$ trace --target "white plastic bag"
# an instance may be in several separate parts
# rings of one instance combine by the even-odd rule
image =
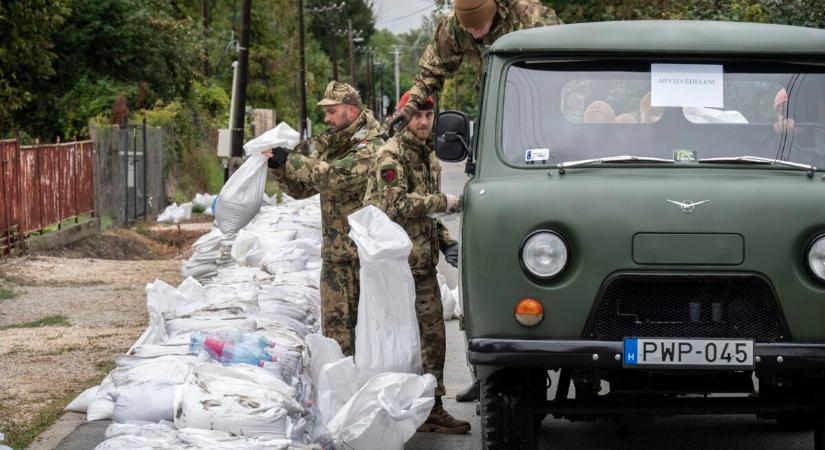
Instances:
[[[236,233],[253,219],[260,209],[262,204],[267,173],[267,158],[259,153],[255,153],[250,156],[230,178],[223,187],[219,194],[216,204],[215,218],[220,229],[224,234]]]
[[[425,422],[434,404],[433,394],[437,382],[431,374],[421,375],[386,373],[371,378],[346,404],[326,426],[338,445],[358,450],[377,449],[395,450],[403,448],[404,443],[411,438],[419,426]]]
[[[347,218],[351,227],[349,235],[357,245],[360,264],[360,292],[355,345],[355,364],[359,369],[379,373],[386,372],[421,373],[420,341],[415,306],[415,286],[408,259],[412,244],[405,230],[399,225],[393,222],[379,209],[370,205],[355,212]]]

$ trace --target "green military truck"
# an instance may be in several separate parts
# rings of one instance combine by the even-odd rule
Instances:
[[[773,25],[713,22],[645,21],[566,25],[515,32],[498,39],[486,55],[478,114],[472,138],[466,115],[451,110],[440,114],[436,127],[437,151],[443,161],[468,161],[461,234],[461,287],[468,358],[481,382],[480,407],[484,448],[537,448],[536,433],[545,415],[571,420],[687,414],[751,413],[784,426],[814,428],[815,449],[825,449],[825,126],[825,30]]]

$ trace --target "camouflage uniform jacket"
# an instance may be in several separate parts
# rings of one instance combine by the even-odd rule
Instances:
[[[441,168],[434,151],[432,141],[425,142],[418,139],[408,130],[389,140],[378,152],[373,168],[373,172],[368,182],[365,203],[375,205],[384,211],[393,220],[405,229],[413,244],[409,260],[412,273],[416,276],[434,274],[439,258],[439,251],[457,243],[449,234],[448,230],[440,220],[431,218],[427,214],[447,211],[447,197],[440,192]]]
[[[457,71],[465,57],[475,66],[479,76],[475,83],[479,84],[483,53],[496,40],[509,32],[537,27],[562,24],[554,10],[543,5],[537,0],[496,0],[498,11],[490,32],[478,42],[460,25],[454,11],[444,18],[438,23],[432,42],[425,50],[420,60],[420,73],[416,76],[414,85],[411,91],[411,98],[418,103],[442,88],[446,76]]]
[[[383,143],[381,127],[369,110],[364,109],[358,119],[346,129],[336,132],[326,131],[308,143],[311,151],[309,157],[297,152],[290,153],[284,167],[274,170],[275,177],[290,196],[300,199],[320,193],[323,238],[322,257],[326,261],[338,263],[357,260],[357,249],[348,235],[350,229],[347,219],[348,215],[363,206],[363,197],[375,154]]]

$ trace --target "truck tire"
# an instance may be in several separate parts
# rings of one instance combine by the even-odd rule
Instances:
[[[484,450],[497,450],[501,449],[514,450],[518,449],[533,450],[537,448],[537,432],[535,416],[536,399],[546,398],[545,381],[547,371],[540,369],[506,369],[494,374],[481,382],[480,397],[482,443]],[[543,396],[538,391],[544,392]]]

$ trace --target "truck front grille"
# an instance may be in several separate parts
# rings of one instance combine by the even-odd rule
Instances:
[[[602,340],[619,340],[626,337],[686,337],[709,338],[746,338],[761,342],[771,342],[789,338],[771,286],[761,277],[750,275],[705,276],[689,275],[621,275],[608,280],[601,290],[584,335]]]

